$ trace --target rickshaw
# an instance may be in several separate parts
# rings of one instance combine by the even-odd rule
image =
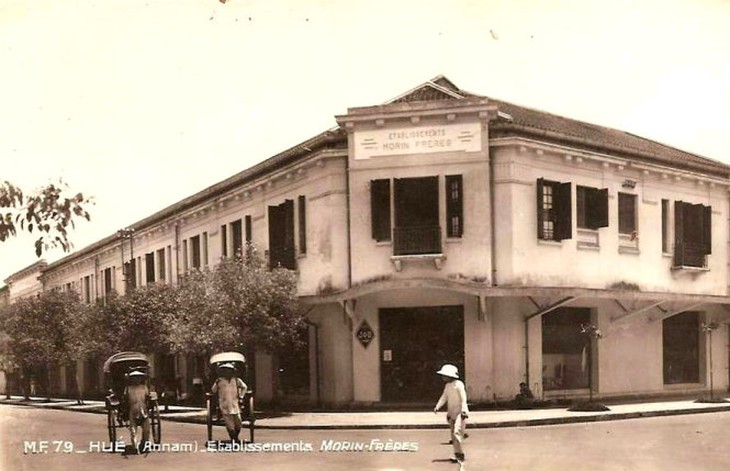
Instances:
[[[212,387],[219,376],[219,367],[226,363],[232,363],[236,371],[236,376],[246,382],[246,361],[243,354],[236,352],[224,352],[212,355],[209,361],[210,368],[206,388],[207,432],[208,441],[213,441],[213,425],[222,423],[221,415],[218,404],[218,398],[217,394],[212,393]],[[250,442],[254,441],[255,416],[253,391],[249,386],[243,398],[239,400],[241,412],[241,420],[244,427],[248,427],[250,436]]]
[[[129,427],[129,410],[127,399],[124,394],[128,375],[135,370],[145,373],[147,377],[146,382],[149,390],[149,363],[147,358],[144,354],[136,352],[121,352],[108,357],[103,366],[106,387],[109,391],[105,401],[109,439],[111,443],[117,442],[117,428]],[[159,444],[161,439],[161,426],[158,400],[156,391],[150,391],[147,401],[148,414],[153,443]]]

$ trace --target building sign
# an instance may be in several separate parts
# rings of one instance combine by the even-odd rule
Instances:
[[[479,152],[481,148],[481,127],[479,122],[473,123],[453,124],[404,128],[384,129],[365,131],[358,131],[354,132],[355,146],[355,160],[363,160],[376,156],[421,154],[426,153],[463,151],[464,152]]]
[[[367,348],[367,347],[373,339],[375,334],[365,319],[361,324],[356,333],[357,338],[363,346],[363,347]]]

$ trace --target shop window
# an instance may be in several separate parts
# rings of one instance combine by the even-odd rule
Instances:
[[[700,347],[699,314],[695,312],[685,312],[671,317],[663,321],[663,372],[664,384],[699,383],[699,355]]]
[[[463,180],[461,175],[446,176],[446,195],[447,199],[446,203],[447,221],[447,237],[457,238],[463,236]]]
[[[674,265],[678,267],[706,267],[706,255],[711,254],[712,238],[711,207],[698,204],[693,204],[676,201],[675,205],[675,242]]]
[[[581,326],[585,324],[590,324],[590,308],[560,308],[542,316],[543,370],[543,387],[545,391],[554,390],[582,389],[589,387],[590,349],[590,337],[582,333]]]
[[[634,194],[619,193],[618,198],[619,234],[635,235],[637,228],[636,204],[637,198]]]
[[[577,228],[596,229],[608,226],[608,189],[599,189],[581,186],[576,186],[576,192]]]
[[[285,353],[279,356],[279,386],[283,395],[290,396],[309,397],[310,389],[310,377],[309,332],[308,327],[305,326],[298,331],[298,341],[295,346],[288,348]]]
[[[375,180],[371,181],[371,202],[372,232],[372,238],[379,242],[391,240],[391,229],[390,180],[385,179],[381,180]]]
[[[539,239],[559,241],[572,238],[571,192],[571,182],[563,183],[545,180],[541,178],[537,180],[537,231]]]

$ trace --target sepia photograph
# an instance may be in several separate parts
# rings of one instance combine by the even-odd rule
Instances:
[[[730,469],[730,443],[723,438],[730,421],[730,27],[730,0],[451,0],[0,0],[0,470],[184,470],[399,471],[670,471]]]

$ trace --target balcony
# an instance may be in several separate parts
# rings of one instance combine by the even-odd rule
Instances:
[[[402,263],[406,261],[425,260],[433,261],[437,269],[441,268],[443,260],[446,258],[442,251],[441,240],[441,230],[440,226],[411,226],[409,227],[398,227],[394,228],[394,246],[392,260],[397,271],[401,271]]]
[[[407,255],[442,254],[441,241],[441,230],[440,226],[414,226],[410,227],[394,227],[394,256]]]
[[[673,268],[685,268],[689,267],[694,268],[706,268],[706,247],[704,244],[688,242],[684,242],[675,244],[674,261]]]

